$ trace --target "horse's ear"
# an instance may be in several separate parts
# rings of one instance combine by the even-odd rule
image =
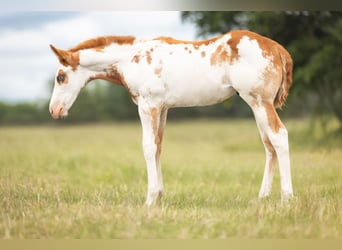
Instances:
[[[72,52],[59,49],[55,48],[54,46],[50,44],[50,47],[54,53],[58,58],[59,62],[65,66],[70,66],[74,67],[77,66],[78,62],[78,56],[74,55]]]

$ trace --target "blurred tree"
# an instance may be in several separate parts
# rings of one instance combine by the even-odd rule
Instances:
[[[321,12],[303,11],[288,11],[286,12],[182,12],[182,21],[194,22],[198,29],[198,35],[202,37],[215,34],[227,32],[236,29],[248,29],[276,40],[287,48],[293,57],[295,68],[294,72],[293,97],[290,96],[290,101],[295,101],[294,96],[297,99],[308,100],[307,97],[315,95],[319,101],[315,103],[317,112],[332,112],[339,120],[342,125],[342,52],[341,48],[342,44],[342,12],[320,11]],[[311,101],[303,105],[313,105]]]
[[[47,111],[44,115],[43,110],[41,105],[34,103],[27,103],[9,104],[0,102],[0,125],[6,125],[10,124],[21,125],[34,124],[41,123],[47,121],[48,113]]]

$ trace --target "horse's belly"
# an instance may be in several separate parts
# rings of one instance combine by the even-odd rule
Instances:
[[[205,106],[215,104],[223,101],[233,95],[235,91],[230,84],[214,83],[198,81],[196,82],[192,82],[184,83],[180,82],[167,85],[166,83],[165,101],[165,105],[172,107],[180,107],[201,106]]]

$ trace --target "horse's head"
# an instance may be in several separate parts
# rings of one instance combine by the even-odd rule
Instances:
[[[62,50],[58,49],[51,45],[49,45],[58,58],[60,64],[57,70],[55,78],[55,82],[53,92],[51,97],[49,109],[51,114],[54,119],[67,116],[68,111],[76,99],[78,95],[81,90],[89,81],[91,77],[91,72],[90,72],[80,65],[79,52],[77,51],[75,52]]]

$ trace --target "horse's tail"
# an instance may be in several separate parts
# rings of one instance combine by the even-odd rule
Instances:
[[[281,46],[279,46],[278,50],[281,61],[282,71],[282,81],[274,101],[274,104],[275,108],[281,108],[284,104],[288,95],[290,87],[291,87],[292,83],[292,78],[293,62],[291,57],[287,50]]]

